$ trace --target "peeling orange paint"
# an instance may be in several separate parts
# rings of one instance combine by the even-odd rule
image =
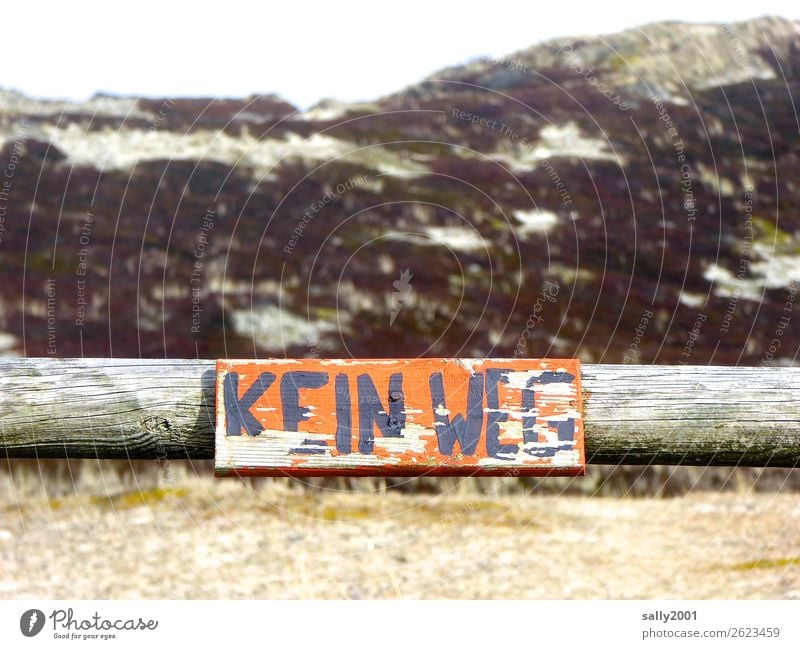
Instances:
[[[585,459],[579,360],[573,359],[385,359],[363,360],[280,359],[257,361],[217,361],[216,475],[289,476],[338,475],[505,475],[510,476],[583,475]]]

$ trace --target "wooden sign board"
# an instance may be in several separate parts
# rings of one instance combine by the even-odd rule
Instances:
[[[514,476],[583,475],[585,463],[579,360],[487,359],[443,359],[365,360],[277,359],[258,361],[217,361],[216,475],[277,476],[408,476],[483,475]]]

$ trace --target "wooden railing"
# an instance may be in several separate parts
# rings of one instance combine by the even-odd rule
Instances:
[[[583,365],[582,376],[586,454],[589,464],[652,464],[796,467],[800,461],[800,368],[766,367]],[[0,454],[12,458],[92,458],[168,459],[212,458],[214,453],[215,362],[208,360],[64,359],[0,359]]]

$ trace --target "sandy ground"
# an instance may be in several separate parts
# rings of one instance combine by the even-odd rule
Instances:
[[[136,491],[111,497],[72,497],[60,500],[26,500],[24,506],[5,503],[0,514],[0,598],[716,598],[800,598],[800,497],[794,495],[698,494],[672,499],[650,499],[520,495],[493,498],[449,495],[426,496],[388,493],[304,492],[276,486],[257,491],[239,484],[196,480],[169,490]]]

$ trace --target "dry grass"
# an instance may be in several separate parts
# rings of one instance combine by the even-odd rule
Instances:
[[[579,478],[549,478],[545,479],[491,478],[462,479],[456,478],[376,479],[362,478],[308,479],[301,485],[305,489],[333,489],[341,491],[377,491],[390,490],[406,493],[477,495],[558,494],[627,497],[666,497],[699,492],[770,493],[800,493],[800,471],[789,469],[770,469],[714,467],[622,466],[612,467],[589,465],[586,476]],[[181,462],[70,460],[12,460],[0,466],[0,499],[8,501],[46,494],[51,498],[74,494],[102,496],[111,493],[149,490],[157,486],[190,478],[212,476],[214,464],[210,461]],[[248,483],[258,490],[283,480],[251,479]]]
[[[380,482],[333,482],[309,487],[296,482],[220,480],[194,476],[186,470],[159,473],[116,472],[103,464],[79,473],[76,486],[53,488],[51,480],[5,481],[0,516],[0,597],[95,598],[310,598],[558,598],[563,597],[800,598],[800,506],[792,493],[755,493],[744,488],[720,493],[694,493],[674,498],[585,496],[526,492],[518,481],[483,495],[475,481],[439,481],[439,493],[403,493]]]

